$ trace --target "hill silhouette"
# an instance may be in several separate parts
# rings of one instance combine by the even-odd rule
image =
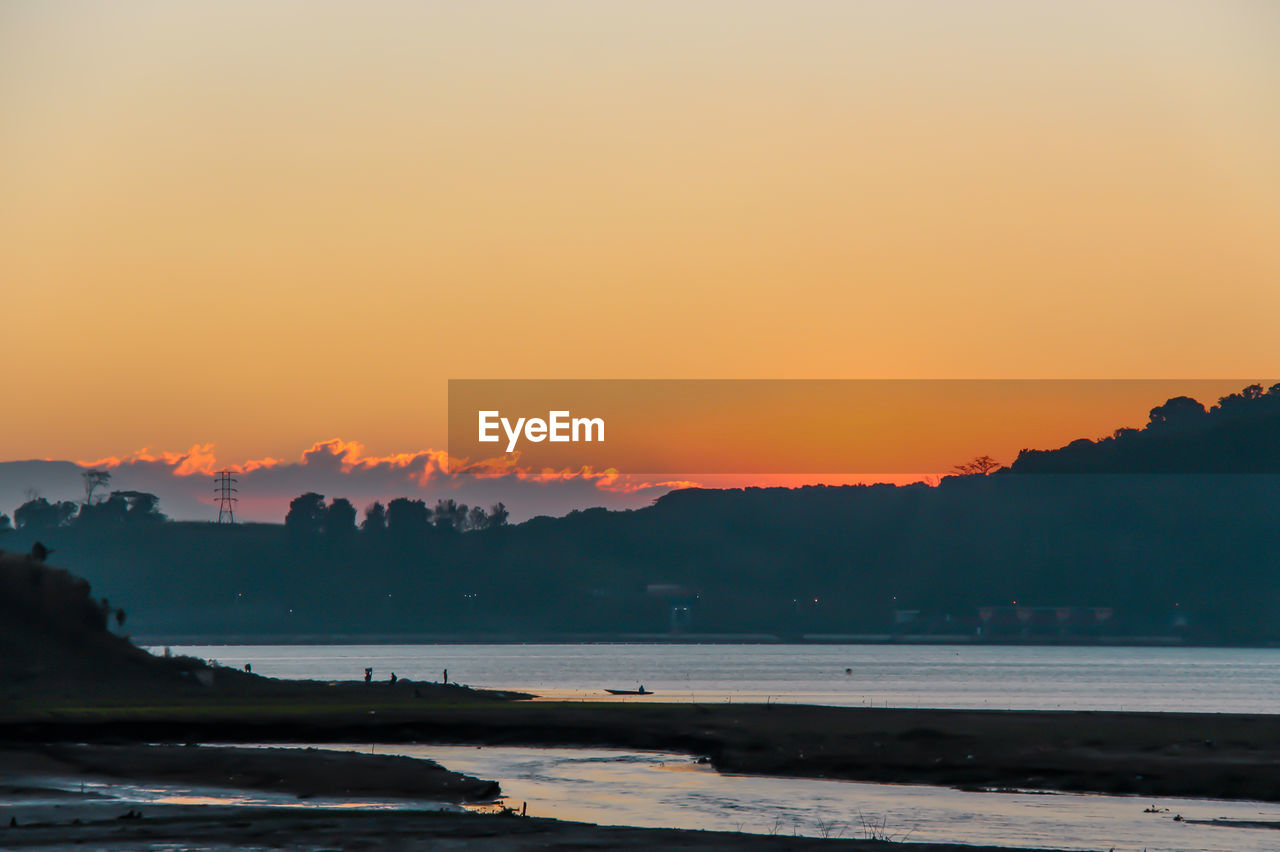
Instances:
[[[105,600],[93,600],[89,582],[64,570],[48,566],[28,556],[0,553],[0,680],[10,692],[33,686],[46,689],[94,687],[108,681],[122,688],[141,683],[179,683],[197,681],[199,672],[207,668],[202,662],[187,658],[159,659],[138,648],[122,636],[112,633],[108,625],[118,611]]]
[[[677,490],[636,511],[591,510],[521,523],[462,523],[464,507],[443,503],[434,511],[408,500],[368,514],[362,526],[348,501],[309,494],[298,497],[288,524],[217,525],[156,520],[153,513],[117,522],[67,520],[47,529],[24,528],[4,534],[0,546],[26,549],[37,535],[57,550],[58,559],[114,598],[129,601],[131,630],[169,636],[418,636],[513,637],[766,633],[785,638],[852,634],[960,636],[975,641],[1105,641],[1154,636],[1163,641],[1261,643],[1280,642],[1280,477],[1272,469],[1280,433],[1275,427],[1280,390],[1252,387],[1208,407],[1178,398],[1155,408],[1147,428],[1045,452],[1027,452],[1002,472],[945,477],[938,485]]]
[[[1173,398],[1149,411],[1149,422],[1141,429],[1117,429],[1113,435],[1096,440],[1080,439],[1056,450],[1023,450],[1009,468],[1012,473],[1220,473],[1280,473],[1280,383],[1265,390],[1259,383],[1219,399],[1218,403],[1208,408],[1196,400],[1185,396]]]

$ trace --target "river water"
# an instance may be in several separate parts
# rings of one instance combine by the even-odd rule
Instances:
[[[973,646],[812,645],[666,645],[655,644],[505,645],[241,645],[173,647],[173,651],[241,667],[248,662],[256,673],[289,679],[352,680],[361,678],[365,667],[373,667],[375,680],[397,677],[438,681],[448,668],[450,681],[478,687],[521,690],[551,699],[607,699],[606,688],[633,689],[642,684],[655,694],[643,700],[713,702],[736,701],[809,703],[830,705],[943,708],[1127,710],[1280,713],[1280,649]]]
[[[937,787],[721,774],[685,755],[593,749],[379,745],[351,749],[431,758],[454,770],[501,781],[507,804],[518,810],[527,803],[529,814],[605,824],[738,831],[771,834],[904,840],[910,842],[955,842],[1050,849],[1203,852],[1259,852],[1280,848],[1280,829],[1244,826],[1248,822],[1280,822],[1280,804],[1070,794],[969,792]]]
[[[438,681],[447,667],[450,681],[568,700],[614,700],[603,689],[645,686],[655,694],[639,700],[718,702],[757,701],[928,708],[1069,709],[1272,713],[1280,706],[1280,649],[828,645],[598,645],[323,645],[191,646],[171,649],[272,676],[323,680],[358,679],[369,665],[379,681],[390,676]],[[1248,852],[1280,849],[1280,812],[1280,804],[1027,792],[965,792],[946,788],[809,779],[724,775],[683,755],[608,750],[372,744],[350,748],[431,758],[452,769],[500,782],[510,805],[528,804],[530,814],[599,823],[857,838],[873,836],[915,842],[949,842],[1062,849],[1167,850],[1171,852]]]

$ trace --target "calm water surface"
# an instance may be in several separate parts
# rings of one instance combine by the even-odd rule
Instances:
[[[239,667],[248,662],[258,674],[292,679],[345,680],[362,679],[364,667],[373,666],[375,680],[397,677],[438,682],[447,667],[451,681],[481,687],[527,691],[548,698],[610,700],[603,689],[643,686],[656,693],[643,701],[763,701],[838,705],[948,708],[1129,710],[1280,713],[1280,649],[816,645],[236,645],[175,647],[171,650]]]
[[[1252,712],[1273,713],[1280,707],[1280,649],[798,645],[599,645],[283,645],[174,647],[173,652],[190,654],[276,677],[326,680],[359,679],[370,665],[379,681],[391,676],[436,682],[448,667],[450,680],[474,686],[529,691],[546,698],[614,701],[603,690],[644,685],[656,694],[643,700],[716,702],[739,701],[799,702],[849,706]],[[1280,830],[1247,823],[1280,823],[1280,804],[1040,793],[976,793],[924,786],[872,784],[826,780],[722,775],[681,755],[598,750],[379,745],[362,748],[432,758],[453,769],[500,782],[511,805],[528,802],[531,814],[602,823],[858,838],[872,834],[917,842],[951,842],[1048,848],[1228,852],[1280,849]]]
[[[530,814],[607,824],[705,829],[851,838],[879,836],[912,842],[952,842],[1054,849],[1187,852],[1259,852],[1280,849],[1280,829],[1243,827],[1245,821],[1280,821],[1280,804],[1064,794],[966,792],[927,786],[874,784],[814,779],[782,779],[721,774],[682,755],[605,750],[493,747],[376,745],[375,751],[431,758],[455,770],[500,781],[509,804],[518,809],[527,801]],[[1227,820],[1234,825],[1206,825],[1197,820]],[[1154,804],[1161,812],[1143,813]]]

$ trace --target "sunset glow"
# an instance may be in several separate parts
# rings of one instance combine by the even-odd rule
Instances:
[[[7,3],[0,11],[0,276],[5,292],[10,417],[2,457],[103,460],[139,446],[217,448],[218,464],[272,465],[328,434],[360,442],[342,453],[348,465],[444,445],[447,378],[1245,377],[1280,364],[1280,195],[1279,12],[1267,3],[669,3],[388,3]],[[185,453],[190,471],[209,472],[211,449]]]

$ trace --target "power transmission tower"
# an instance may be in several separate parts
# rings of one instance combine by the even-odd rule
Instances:
[[[235,523],[233,507],[238,500],[237,494],[238,490],[235,486],[239,481],[231,475],[230,470],[222,470],[214,477],[216,498],[219,508],[218,523]]]

